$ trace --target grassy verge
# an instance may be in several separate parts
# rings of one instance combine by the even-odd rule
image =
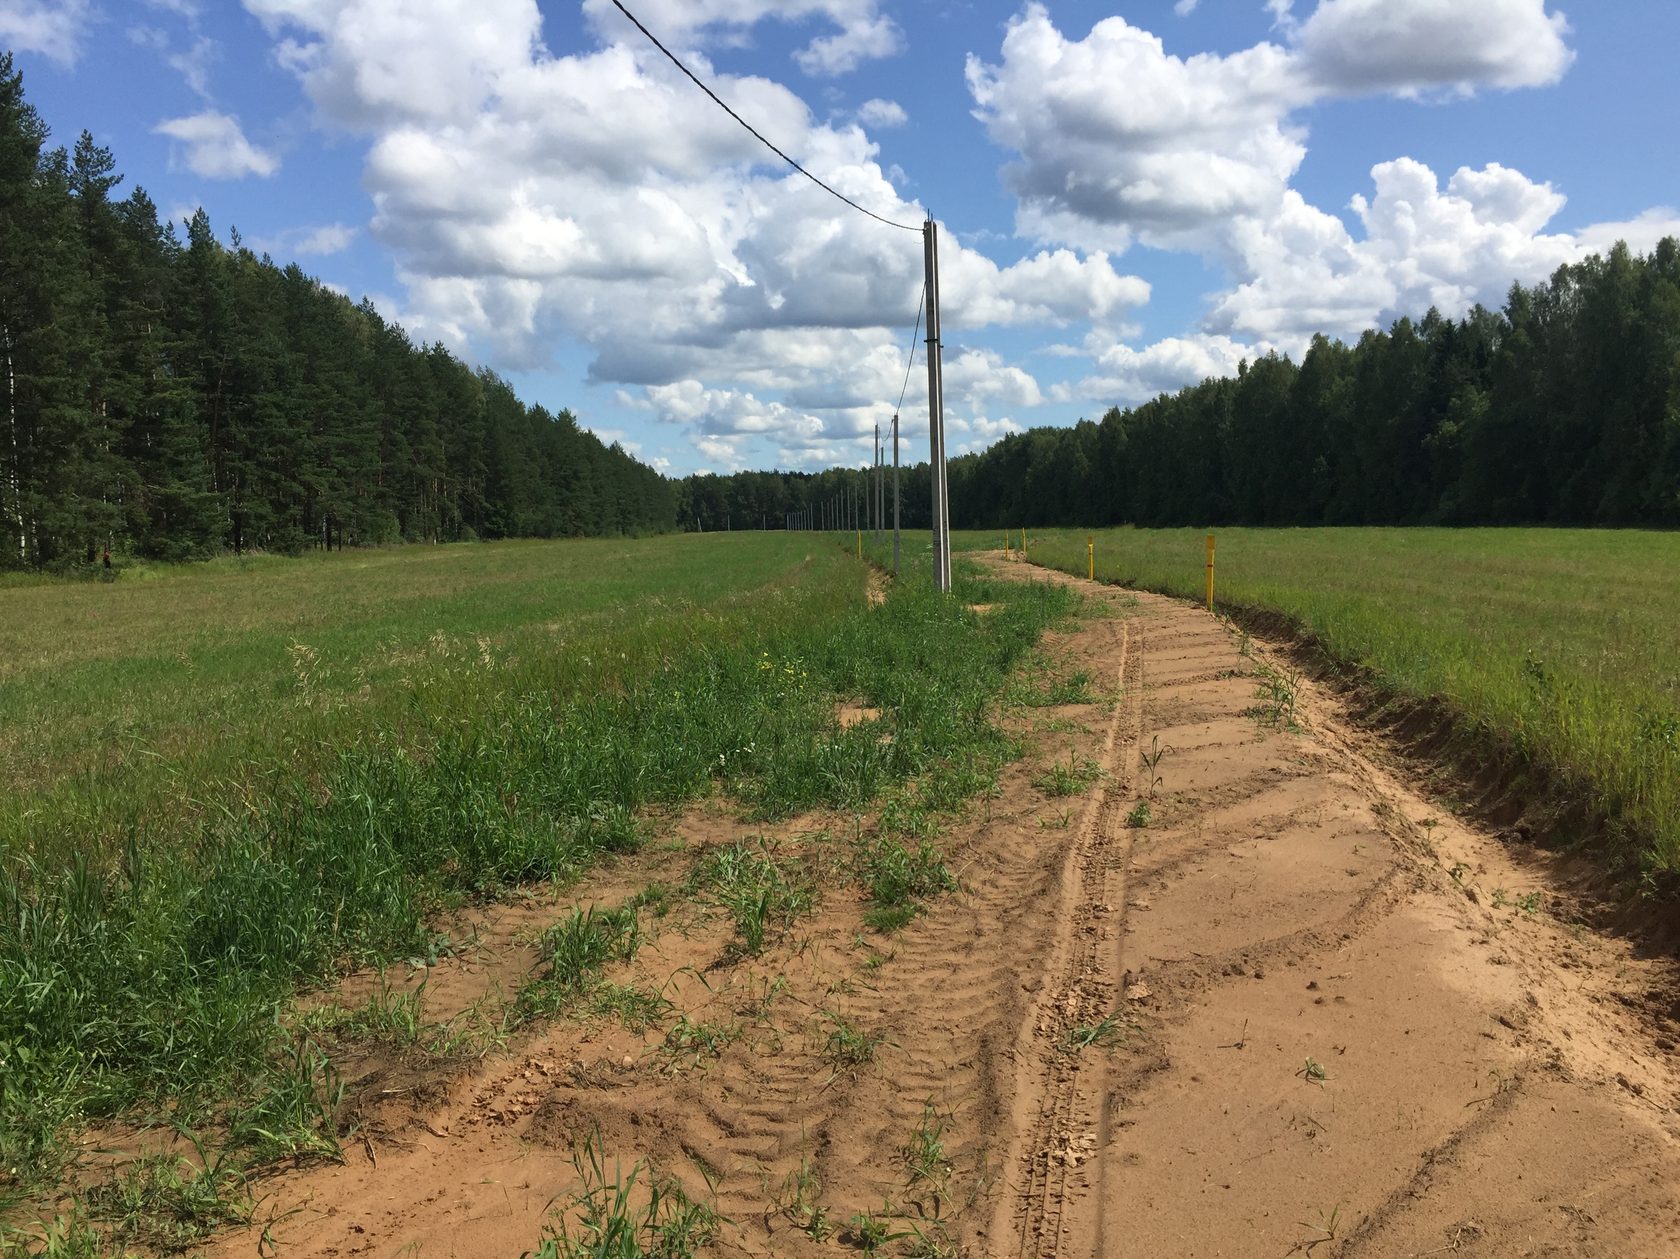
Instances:
[[[643,811],[725,791],[749,813],[770,818],[813,807],[858,808],[908,779],[935,785],[927,807],[946,807],[1013,750],[986,712],[1010,667],[1073,602],[1065,592],[964,576],[955,600],[905,580],[877,607],[867,603],[860,566],[805,539],[781,537],[695,551],[686,539],[643,543],[650,566],[707,563],[709,578],[731,595],[661,616],[617,615],[607,594],[587,638],[545,638],[506,607],[486,606],[485,621],[505,620],[474,649],[410,662],[395,698],[376,686],[364,704],[335,709],[338,738],[297,752],[320,712],[272,705],[259,683],[251,712],[238,711],[241,756],[169,761],[162,778],[199,802],[191,808],[124,809],[123,782],[45,783],[47,837],[33,833],[28,799],[9,811],[14,832],[0,863],[0,1195],[50,1182],[71,1131],[119,1115],[149,1115],[190,1127],[213,1125],[239,1167],[332,1149],[336,1086],[326,1054],[288,1008],[297,985],[329,977],[348,964],[424,955],[438,946],[425,925],[441,908],[524,881],[574,878],[600,856],[637,845]],[[625,947],[601,922],[566,923],[545,946],[554,1001],[569,998],[599,951]],[[876,854],[883,896],[899,907],[931,885],[911,850]],[[79,837],[63,827],[66,798],[126,824]],[[845,728],[836,716],[841,701],[863,702],[880,716]],[[780,911],[742,899],[743,935]],[[428,604],[403,634],[422,638],[438,615]],[[463,603],[453,633],[478,634]],[[554,554],[526,547],[527,561],[547,565]],[[983,618],[967,608],[973,601],[998,605]],[[144,641],[151,628],[136,619],[128,631]]]
[[[1536,769],[1573,803],[1608,820],[1607,860],[1651,889],[1680,887],[1680,582],[1680,534],[1646,532],[1536,529],[1224,529],[1217,531],[1217,593],[1221,606],[1280,612],[1331,655],[1393,695],[1442,702],[1482,744],[1521,765]],[[1095,534],[1098,579],[1191,597],[1203,592],[1203,531],[1119,529]],[[1033,560],[1084,575],[1086,532],[1045,530],[1031,535]],[[975,533],[962,541],[973,548],[996,547],[998,539]]]

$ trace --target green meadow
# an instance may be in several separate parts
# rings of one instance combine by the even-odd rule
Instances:
[[[701,796],[722,795],[747,819],[895,801],[857,865],[883,923],[902,922],[949,881],[928,843],[932,820],[988,786],[1018,749],[989,716],[1009,670],[1076,601],[1065,592],[963,574],[954,601],[909,578],[872,602],[867,568],[843,549],[809,534],[733,534],[632,541],[517,542],[363,552],[128,571],[112,582],[8,585],[0,595],[0,1205],[51,1191],[75,1133],[118,1117],[206,1131],[237,1168],[330,1148],[336,1134],[332,1066],[296,1017],[294,995],[355,965],[437,954],[440,912],[526,883],[575,881],[602,857],[638,847],[661,815]],[[837,709],[848,701],[877,711],[875,719],[843,725]]]
[[[1610,859],[1653,881],[1672,883],[1680,873],[1680,533],[1563,529],[1226,529],[1216,530],[1216,599],[1223,609],[1266,609],[1282,613],[1341,662],[1367,669],[1372,682],[1398,696],[1443,700],[1476,735],[1515,755],[1610,820]],[[1042,530],[1029,533],[1032,561],[1085,575],[1087,536],[1094,537],[1096,573],[1101,580],[1198,599],[1204,594],[1204,530]],[[959,544],[971,549],[1002,546],[1001,534],[965,533]]]

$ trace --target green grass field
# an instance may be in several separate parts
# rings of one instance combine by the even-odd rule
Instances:
[[[621,542],[514,543],[238,561],[126,574],[115,583],[11,585],[0,596],[0,1202],[49,1187],[75,1130],[118,1115],[158,1115],[212,1132],[244,1165],[316,1148],[332,1139],[330,1067],[295,1019],[294,992],[358,963],[427,955],[438,912],[524,882],[573,880],[601,855],[636,847],[651,815],[718,792],[748,816],[775,817],[814,808],[857,809],[916,782],[904,847],[886,831],[861,876],[885,916],[902,922],[918,890],[943,885],[926,819],[983,790],[1016,749],[988,714],[1010,668],[1075,600],[1066,593],[966,575],[956,601],[908,579],[872,605],[865,565],[814,535],[732,534]],[[849,700],[880,710],[878,719],[843,728],[836,707]],[[968,603],[1000,605],[983,618]]]
[[[1632,861],[1635,871],[1671,885],[1680,871],[1680,533],[1548,529],[1231,529],[1217,530],[1217,600],[1223,606],[1272,609],[1287,616],[1339,660],[1370,669],[1379,685],[1403,696],[1441,698],[1476,731],[1526,758],[1611,819],[1614,858]],[[1204,580],[1204,531],[1117,529],[1094,534],[1098,579],[1200,599]],[[1085,575],[1086,532],[1046,529],[1030,535],[1032,560]],[[968,549],[1001,547],[1001,536],[973,532],[958,539]]]
[[[654,548],[631,542],[582,541],[564,546],[532,542],[343,553],[303,559],[260,557],[138,571],[117,582],[37,585],[0,591],[0,787],[15,790],[76,788],[91,779],[127,810],[156,802],[179,803],[181,786],[240,772],[244,761],[271,762],[282,736],[304,754],[390,726],[418,704],[458,709],[471,695],[437,695],[438,688],[513,664],[534,684],[571,692],[605,683],[721,622],[753,617],[766,599],[816,613],[861,590],[861,575],[839,581],[835,555],[826,550],[807,564],[770,539],[745,534],[726,556],[706,539],[675,539]],[[4,841],[46,842],[38,811],[27,837],[0,831]],[[77,846],[106,820],[75,815]],[[614,653],[591,652],[586,644],[611,638]]]

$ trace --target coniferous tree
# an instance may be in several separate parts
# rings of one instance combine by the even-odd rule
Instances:
[[[205,556],[224,546],[277,550],[486,537],[656,531],[676,525],[676,490],[665,479],[580,427],[571,413],[525,407],[499,377],[471,370],[440,345],[418,347],[366,302],[355,306],[301,272],[246,249],[235,230],[224,245],[201,208],[187,224],[184,244],[141,189],[118,201],[115,158],[84,132],[71,154],[46,148],[47,131],[27,101],[10,56],[0,56],[0,517],[0,565],[84,564],[106,546],[167,560]]]

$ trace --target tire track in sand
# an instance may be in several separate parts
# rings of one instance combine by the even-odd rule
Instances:
[[[1117,771],[1073,855],[1079,864],[1046,973],[1051,982],[1020,1042],[1013,1177],[995,1204],[1000,1241],[986,1254],[1085,1256],[1289,1255],[1337,1259],[1428,1254],[1670,1257],[1680,1253],[1680,1134],[1674,961],[1552,918],[1535,907],[1562,903],[1545,855],[1508,849],[1416,793],[1388,767],[1383,745],[1359,732],[1339,702],[1308,680],[1297,681],[1299,729],[1256,719],[1256,661],[1204,610],[1173,599],[1101,592],[1136,605],[1128,668],[1138,744],[1167,749],[1149,825],[1116,837],[1128,781]],[[1109,1052],[1056,1053],[1055,1033],[1103,1012],[1117,994],[1128,1023],[1125,1039]]]
[[[1138,621],[1125,621],[1115,674],[1122,690],[1104,742],[1103,786],[1090,798],[1065,861],[1050,965],[1055,977],[1041,989],[1043,997],[1031,1006],[1017,1036],[1014,1118],[1017,1136],[1011,1144],[993,1237],[1015,1237],[1014,1254],[1028,1256],[1057,1254],[1063,1233],[1069,1174],[1082,1160],[1081,1128],[1090,1118],[1094,1065],[1069,1049],[1068,1037],[1074,1027],[1100,1022],[1124,994],[1116,944],[1123,934],[1125,870],[1130,854],[1130,829],[1123,822],[1136,773],[1143,732],[1144,641]]]

